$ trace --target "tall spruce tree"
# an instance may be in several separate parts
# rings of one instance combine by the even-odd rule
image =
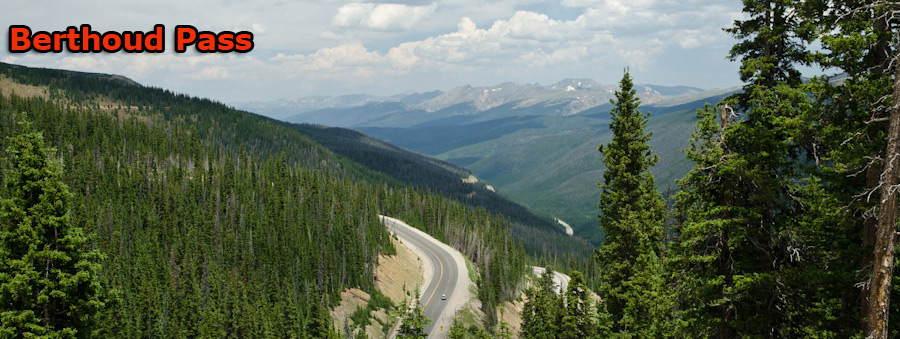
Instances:
[[[599,146],[599,151],[603,154],[606,167],[603,182],[597,184],[601,190],[599,223],[607,237],[597,255],[601,268],[599,294],[611,319],[613,332],[648,337],[653,337],[661,334],[657,324],[662,322],[664,303],[661,299],[661,275],[660,253],[664,237],[663,232],[664,202],[656,187],[650,168],[658,161],[658,157],[650,150],[649,141],[652,133],[645,131],[649,114],[638,111],[639,102],[630,75],[626,72],[612,102],[610,129],[614,134],[611,143]]]
[[[730,301],[729,290],[734,284],[734,268],[735,259],[732,255],[731,239],[741,219],[731,217],[741,211],[732,205],[732,201],[739,193],[733,175],[729,175],[732,168],[725,163],[732,158],[724,139],[724,131],[730,123],[730,112],[723,107],[723,114],[716,114],[708,104],[704,110],[698,110],[698,121],[691,139],[691,147],[686,150],[687,157],[697,166],[679,181],[680,190],[676,197],[676,209],[683,212],[675,241],[672,245],[667,267],[677,282],[677,296],[680,320],[678,328],[684,336],[728,338],[734,335],[732,320],[735,310]],[[721,115],[721,124],[716,122]]]
[[[797,87],[802,81],[800,73],[796,66],[797,63],[809,64],[810,59],[804,43],[814,38],[815,26],[804,20],[797,13],[802,0],[743,0],[743,11],[748,18],[744,20],[737,20],[726,31],[740,41],[732,47],[729,56],[731,60],[741,59],[740,79],[750,84],[771,88],[781,84]],[[751,94],[745,86],[745,92],[739,95],[742,104],[746,104]]]
[[[45,146],[42,133],[33,131],[29,122],[24,117],[20,124],[21,134],[10,139],[10,146],[7,150],[11,170],[6,175],[5,180],[7,196],[0,199],[0,337],[31,337],[56,338],[93,337],[95,313],[105,307],[99,296],[101,287],[98,278],[102,256],[100,252],[89,248],[88,239],[79,226],[71,224],[70,203],[72,195],[62,180],[62,167],[51,149]]]
[[[822,326],[845,337],[859,334],[860,327],[845,324],[865,323],[873,299],[869,295],[869,273],[873,272],[874,253],[879,220],[882,180],[889,177],[884,174],[891,106],[892,71],[890,65],[896,54],[894,44],[897,15],[890,15],[888,2],[868,1],[830,1],[808,1],[802,13],[805,20],[816,26],[818,32],[827,32],[820,37],[822,47],[813,59],[820,68],[842,73],[839,81],[828,75],[813,78],[804,87],[814,100],[814,106],[804,114],[794,137],[801,142],[807,154],[814,155],[808,163],[803,195],[810,208],[802,217],[807,229],[807,244],[816,251],[805,258],[808,265],[815,264],[814,285],[819,286],[818,300],[832,299],[834,320]]]
[[[767,89],[754,86],[748,103],[752,108],[745,120],[730,122],[728,109],[720,114],[707,109],[700,112],[700,118],[688,156],[697,165],[680,183],[681,188],[676,205],[683,218],[676,229],[676,241],[668,261],[677,289],[687,336],[713,336],[724,338],[739,336],[802,336],[809,329],[808,324],[823,321],[828,310],[812,307],[812,303],[831,302],[810,298],[818,288],[808,282],[818,280],[809,264],[811,248],[807,244],[809,232],[799,220],[804,206],[799,203],[797,162],[791,160],[790,145],[785,126],[780,123],[777,113],[796,110],[796,105],[805,101],[804,94],[791,88]]]
[[[596,328],[597,322],[593,304],[588,295],[589,291],[582,273],[578,271],[573,271],[570,275],[571,279],[565,294],[565,315],[563,316],[562,327],[560,335],[561,338],[588,338],[596,334]]]
[[[808,283],[816,278],[808,264],[811,248],[807,244],[808,227],[799,220],[809,206],[801,203],[799,182],[803,177],[801,170],[805,155],[795,138],[801,115],[810,108],[808,97],[801,87],[801,78],[796,66],[808,64],[810,56],[805,45],[815,36],[810,26],[797,15],[801,2],[792,0],[744,0],[744,9],[748,19],[736,21],[728,31],[741,41],[731,50],[731,60],[741,59],[741,79],[747,82],[742,93],[725,102],[733,104],[746,115],[735,120],[726,106],[719,115],[708,109],[700,112],[700,118],[688,156],[697,165],[682,181],[677,205],[683,219],[676,231],[677,241],[670,261],[683,315],[685,335],[726,337],[743,336],[807,336],[823,321],[828,321],[830,308],[814,306],[833,302],[814,298],[817,287]]]
[[[524,306],[522,316],[521,337],[526,338],[546,339],[555,338],[560,331],[559,322],[562,316],[560,307],[562,304],[560,297],[552,279],[553,271],[548,268],[543,273],[537,288],[530,288],[525,291],[527,301]]]
[[[900,307],[889,302],[897,297],[898,289],[891,284],[898,278],[894,272],[898,206],[897,186],[900,181],[900,48],[896,45],[900,34],[900,2],[879,1],[820,1],[810,15],[812,21],[820,24],[819,30],[828,33],[822,37],[823,51],[817,61],[825,68],[837,68],[845,73],[845,79],[836,84],[825,77],[813,80],[811,89],[819,105],[807,125],[815,127],[810,134],[821,135],[819,145],[827,156],[811,177],[820,178],[826,203],[818,203],[819,209],[826,211],[839,207],[834,215],[849,216],[838,220],[843,227],[852,231],[851,244],[859,246],[858,235],[862,233],[862,251],[834,251],[847,262],[861,262],[858,286],[862,287],[859,296],[859,312],[847,312],[862,320],[864,335],[870,338],[896,337],[900,331],[896,321],[892,324],[888,319],[896,317]],[[847,277],[853,271],[837,266]],[[861,253],[861,260],[851,256]]]

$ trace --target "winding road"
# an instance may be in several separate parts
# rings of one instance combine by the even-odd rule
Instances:
[[[552,271],[553,275],[552,278],[555,284],[559,286],[558,294],[564,294],[566,291],[569,283],[571,279],[568,275],[561,273],[557,271]],[[541,277],[546,269],[543,267],[533,266],[533,272],[536,276]]]
[[[421,290],[420,302],[429,321],[425,328],[429,338],[446,337],[454,315],[469,299],[469,287],[470,281],[464,259],[460,253],[423,232],[406,224],[399,220],[391,217],[381,216],[383,223],[387,226],[389,231],[397,235],[397,237],[422,259],[424,266],[424,286]],[[446,294],[446,301],[441,297]]]

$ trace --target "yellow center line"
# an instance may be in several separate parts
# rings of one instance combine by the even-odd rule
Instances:
[[[436,259],[440,266],[440,277],[438,280],[437,284],[428,299],[425,303],[426,308],[430,303],[441,284],[443,280],[443,276],[444,270],[442,261],[436,254],[436,253],[420,242],[416,240],[409,234],[406,234],[409,236],[408,240],[416,243],[422,248],[432,254],[432,256]],[[396,230],[396,223],[395,225],[394,225]]]
[[[436,253],[426,247],[426,250],[430,252],[435,258],[438,262],[440,266],[440,277],[436,286],[429,298],[425,303],[425,307],[427,307],[430,303],[436,292],[441,285],[443,281],[443,276],[444,270],[442,261],[436,254]]]

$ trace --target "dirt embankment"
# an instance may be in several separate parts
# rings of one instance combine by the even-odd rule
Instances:
[[[412,295],[416,288],[421,286],[423,282],[422,265],[422,261],[403,244],[395,239],[391,239],[397,251],[397,255],[391,256],[380,256],[375,272],[376,280],[376,287],[396,304],[400,304],[405,300],[409,298],[407,291]]]
[[[498,310],[500,322],[506,322],[508,325],[513,338],[519,338],[522,324],[522,319],[521,315],[524,308],[525,298],[523,293],[521,300],[515,300],[511,302],[507,301],[502,303]]]
[[[422,263],[420,259],[399,241],[392,239],[393,244],[397,250],[397,254],[392,256],[380,256],[375,270],[376,288],[397,306],[403,305],[423,282]],[[352,328],[356,326],[351,319],[351,315],[359,308],[366,308],[371,298],[370,294],[358,289],[349,289],[341,292],[341,302],[331,312],[334,327],[343,333],[348,327]],[[370,323],[365,329],[365,333],[371,338],[384,338],[389,329],[396,321],[396,317],[390,314],[383,309],[377,309],[368,313],[371,319]]]

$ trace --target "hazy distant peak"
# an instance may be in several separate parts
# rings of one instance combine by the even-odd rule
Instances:
[[[583,78],[575,79],[567,78],[549,86],[548,87],[552,89],[578,90],[591,89],[602,86],[601,84],[591,79]]]
[[[470,102],[479,110],[487,110],[505,104],[516,101],[520,101],[540,93],[543,89],[537,86],[530,84],[523,84],[515,82],[505,82],[497,85],[482,87],[474,87],[470,85],[460,86],[443,93],[431,99],[421,102],[417,107],[429,111],[435,111],[462,103]]]
[[[572,115],[600,105],[606,104],[618,88],[614,85],[605,85],[590,78],[567,78],[549,85],[509,82],[486,86],[462,85],[446,91],[439,90],[398,94],[390,96],[376,96],[364,94],[354,94],[334,96],[311,96],[293,100],[282,100],[267,102],[237,103],[237,107],[265,114],[275,118],[285,119],[289,117],[325,110],[358,107],[369,107],[383,115],[404,107],[411,111],[437,112],[449,109],[457,114],[475,114],[507,105],[515,109],[534,107],[538,111],[553,115]],[[644,105],[665,101],[681,102],[676,97],[688,97],[705,94],[706,90],[688,86],[667,86],[648,84],[638,84],[635,88]],[[317,121],[304,118],[296,121]],[[384,103],[387,105],[371,105],[374,103]],[[539,107],[555,107],[546,110]],[[349,119],[344,116],[341,121]]]
[[[687,86],[667,86],[647,84],[640,84],[635,86],[635,89],[639,91],[639,92],[650,93],[662,96],[678,96],[702,92],[706,90],[704,89]]]
[[[443,91],[437,90],[432,91],[418,93],[418,92],[403,96],[399,101],[403,102],[407,104],[413,105],[422,103],[424,101],[432,99],[444,93]]]

